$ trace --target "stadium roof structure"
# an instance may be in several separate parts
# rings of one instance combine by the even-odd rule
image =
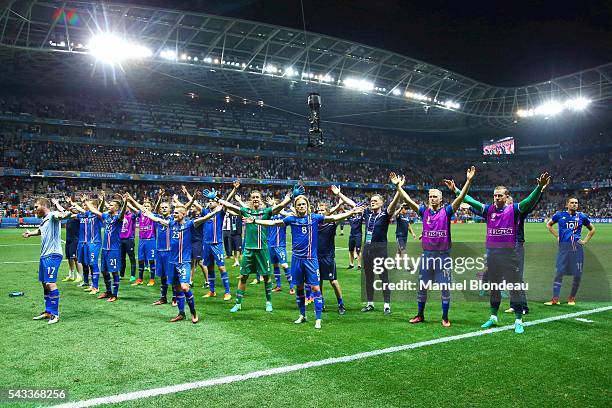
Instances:
[[[213,15],[124,4],[107,4],[95,1],[51,1],[11,0],[0,12],[0,76],[14,85],[35,87],[58,86],[69,88],[76,83],[96,89],[127,86],[132,90],[153,89],[170,94],[188,92],[257,102],[301,116],[307,116],[306,96],[310,92],[319,92],[323,101],[322,121],[407,130],[415,132],[443,132],[503,129],[527,123],[538,109],[553,114],[563,109],[564,104],[584,97],[594,103],[612,99],[612,63],[535,84],[517,87],[493,86],[404,55],[334,37],[278,26]],[[101,33],[113,33],[117,38],[141,46],[145,51],[142,57],[109,67],[92,58],[91,37]]]

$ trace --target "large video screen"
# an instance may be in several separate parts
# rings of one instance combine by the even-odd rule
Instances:
[[[496,140],[487,140],[483,141],[483,155],[492,155],[496,156],[514,154],[515,152],[514,138],[510,137]]]

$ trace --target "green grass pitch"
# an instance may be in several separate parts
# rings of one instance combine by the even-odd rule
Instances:
[[[201,317],[200,324],[167,322],[177,311],[169,306],[151,306],[159,296],[159,287],[131,287],[126,279],[121,282],[120,300],[112,304],[94,299],[71,283],[60,283],[62,320],[53,327],[30,319],[42,310],[42,291],[37,280],[39,238],[21,239],[19,230],[0,230],[0,306],[3,318],[0,330],[0,346],[3,356],[0,371],[0,388],[63,388],[69,391],[70,401],[74,401],[227,376],[351,354],[477,331],[488,315],[487,302],[455,302],[451,307],[452,328],[441,328],[439,293],[430,293],[425,324],[411,326],[407,321],[416,312],[416,300],[392,303],[393,315],[383,316],[380,303],[375,313],[361,314],[360,271],[347,270],[347,233],[336,240],[338,270],[348,314],[339,317],[331,288],[326,284],[324,294],[328,308],[320,332],[313,329],[313,319],[304,325],[292,325],[297,313],[294,297],[285,291],[273,295],[274,313],[264,313],[263,285],[249,285],[241,313],[229,314],[233,301],[202,298],[202,275],[195,274],[196,306]],[[611,356],[612,310],[584,316],[593,322],[582,322],[572,318],[528,327],[524,336],[508,331],[338,364],[123,403],[122,406],[317,406],[510,406],[608,406],[612,398]],[[550,265],[541,278],[551,285],[555,258],[554,243],[543,224],[526,224],[528,242],[553,243],[526,260]],[[526,321],[611,305],[610,301],[580,302],[575,306],[548,307],[533,301]],[[453,242],[483,242],[484,225],[453,225]],[[599,225],[592,244],[610,248],[612,226]],[[233,295],[238,268],[229,267]],[[501,324],[512,324],[513,316],[501,313]],[[26,292],[24,297],[10,298],[7,293],[18,290]],[[607,278],[612,278],[612,268],[606,263]],[[68,271],[64,261],[60,279]],[[585,264],[585,278],[589,273],[589,264]],[[418,251],[414,242],[408,251]],[[309,305],[309,317],[315,316]]]

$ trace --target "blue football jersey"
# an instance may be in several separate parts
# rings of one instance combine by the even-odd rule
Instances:
[[[291,227],[292,241],[292,248],[293,256],[297,258],[308,259],[317,259],[318,237],[318,225],[323,222],[325,217],[320,214],[311,214],[306,216],[300,217],[292,215],[284,218],[283,222]]]
[[[102,219],[104,226],[104,236],[103,249],[108,250],[121,250],[121,245],[120,234],[122,226],[122,222],[118,215],[111,216],[109,212],[103,212],[102,215]]]
[[[582,225],[586,226],[590,225],[590,221],[587,215],[581,212],[577,212],[572,216],[567,210],[553,214],[552,221],[558,223],[559,243],[571,243],[581,239],[581,235]]]
[[[323,224],[321,223],[318,227],[318,248],[317,252],[320,259],[325,257],[330,258],[335,258],[335,239],[337,227],[337,223],[327,223]]]
[[[204,222],[204,228],[203,237],[205,243],[212,244],[217,244],[222,242],[223,238],[223,222],[225,215],[225,211],[219,211],[210,219]],[[205,207],[202,211],[201,215],[205,216],[211,213],[211,210]]]
[[[270,227],[268,230],[268,243],[269,247],[286,247],[286,226],[285,225],[281,226],[275,227]],[[285,218],[280,214],[276,214],[271,217],[272,221]]]
[[[183,223],[179,223],[174,220],[170,221],[169,225],[171,232],[171,263],[180,264],[188,262],[191,262],[191,257],[192,253],[191,248],[191,233],[193,225],[194,225],[193,220],[188,220],[184,219]]]

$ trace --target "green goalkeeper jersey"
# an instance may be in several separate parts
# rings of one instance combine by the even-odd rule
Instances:
[[[267,249],[268,246],[267,241],[267,227],[266,227],[252,223],[254,224],[246,224],[245,231],[245,238],[244,249]],[[240,207],[240,212],[243,217],[268,220],[272,218],[272,208],[268,207],[259,209],[252,209],[244,207]]]

